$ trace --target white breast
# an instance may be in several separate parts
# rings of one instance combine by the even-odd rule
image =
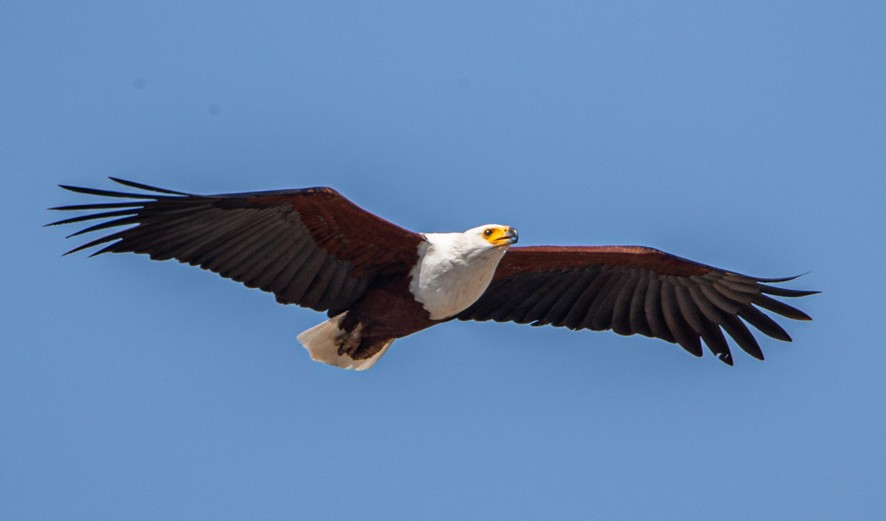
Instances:
[[[481,241],[471,240],[462,233],[425,234],[427,241],[420,245],[418,262],[411,272],[410,290],[414,297],[429,312],[431,319],[440,320],[454,316],[476,302],[489,286],[498,264],[505,252],[504,248],[494,247]]]

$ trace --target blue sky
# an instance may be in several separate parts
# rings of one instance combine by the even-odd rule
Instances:
[[[0,9],[0,169],[3,173],[0,383],[0,509],[2,519],[668,519],[872,519],[885,517],[886,349],[881,331],[886,225],[886,7],[877,2],[329,2],[32,2],[5,2]],[[59,183],[109,187],[108,175],[186,191],[213,193],[328,185],[390,220],[419,231],[453,231],[495,221],[519,227],[522,244],[642,244],[759,277],[806,274],[789,287],[824,291],[797,302],[815,321],[785,324],[795,343],[763,339],[763,363],[738,352],[734,368],[653,339],[502,324],[449,323],[398,341],[375,368],[359,375],[312,363],[294,337],[324,317],[191,267],[133,255],[59,256],[75,245],[62,229],[40,227],[57,217],[44,209],[82,200],[55,187]]]

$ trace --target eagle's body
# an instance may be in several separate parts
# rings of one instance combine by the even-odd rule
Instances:
[[[598,330],[611,329],[620,334],[641,334],[674,342],[700,357],[702,340],[724,363],[733,363],[724,331],[746,352],[762,360],[762,351],[744,322],[775,338],[790,341],[789,335],[757,306],[793,319],[808,320],[808,315],[769,296],[797,297],[815,293],[775,287],[767,283],[791,280],[754,278],[696,263],[650,248],[631,246],[509,248],[518,239],[515,228],[492,224],[457,233],[415,233],[399,227],[359,208],[330,188],[319,188],[206,196],[187,194],[114,179],[118,182],[150,193],[127,193],[63,186],[78,193],[131,199],[125,202],[65,206],[56,209],[97,211],[52,224],[64,224],[99,219],[107,219],[73,235],[125,225],[134,225],[80,246],[71,252],[110,242],[95,254],[110,252],[145,253],[158,260],[174,258],[275,294],[277,300],[327,312],[329,319],[297,336],[315,360],[350,369],[369,369],[395,340],[449,319],[505,321]]]
[[[372,286],[354,307],[302,333],[298,338],[315,360],[350,369],[367,369],[376,362],[396,338],[400,338],[454,317],[476,302],[487,289],[508,246],[517,240],[516,230],[499,225],[487,225],[459,233],[425,233],[416,251],[417,263],[407,272],[389,274],[382,283]]]

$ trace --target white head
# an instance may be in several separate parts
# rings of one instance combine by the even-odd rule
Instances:
[[[518,234],[516,228],[497,224],[488,224],[467,230],[463,233],[468,241],[479,249],[498,248],[506,249],[511,245],[518,241]]]
[[[500,259],[511,245],[518,241],[517,230],[512,227],[495,224],[488,224],[461,232],[449,233],[428,233],[424,235],[432,249],[455,262],[472,262],[478,258]]]
[[[454,316],[475,302],[485,291],[492,279],[499,262],[511,244],[516,243],[518,238],[516,229],[504,225],[490,224],[470,229],[461,233],[425,233],[426,242],[421,245],[419,251],[419,261],[410,273],[410,290],[414,297],[429,312],[431,319],[440,320]]]

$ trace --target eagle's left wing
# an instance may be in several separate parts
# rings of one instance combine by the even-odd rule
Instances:
[[[811,320],[807,314],[769,296],[800,297],[818,292],[786,289],[770,285],[795,278],[764,279],[738,274],[697,263],[651,248],[633,246],[567,247],[514,247],[504,256],[488,289],[476,303],[456,317],[462,320],[489,320],[559,326],[574,329],[611,330],[623,335],[640,334],[676,343],[698,357],[702,354],[701,339],[722,362],[732,365],[732,356],[721,328],[745,351],[756,358],[763,359],[763,353],[745,322],[774,338],[790,342],[788,333],[758,307],[795,320]]]
[[[114,198],[122,202],[99,202],[58,207],[53,210],[88,212],[51,224],[60,225],[99,221],[71,236],[107,230],[115,230],[68,252],[103,246],[93,254],[130,252],[148,254],[154,260],[174,259],[215,272],[224,277],[273,293],[280,303],[291,303],[336,315],[346,309],[362,295],[374,277],[410,271],[417,260],[421,235],[402,228],[359,207],[334,190],[326,187],[232,194],[200,195],[179,192],[113,178],[115,182],[142,192],[133,193],[69,186],[62,187],[77,193]]]

